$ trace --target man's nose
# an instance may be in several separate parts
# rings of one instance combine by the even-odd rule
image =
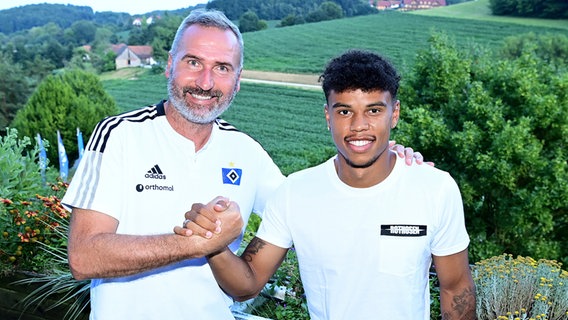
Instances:
[[[200,88],[207,91],[208,90],[212,89],[214,86],[214,81],[213,74],[211,70],[202,70],[196,80],[196,85]]]

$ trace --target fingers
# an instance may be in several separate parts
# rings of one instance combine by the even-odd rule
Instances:
[[[426,164],[431,166],[435,166],[434,162],[425,162],[423,155],[419,152],[415,151],[410,147],[405,147],[397,143],[392,139],[389,143],[389,148],[393,151],[397,153],[398,157],[404,158],[407,165],[412,165],[413,161],[419,165]]]
[[[174,233],[183,236],[190,236],[195,235],[200,236],[204,238],[209,239],[215,234],[221,233],[220,222],[212,224],[215,227],[210,227],[211,229],[204,228],[194,221],[190,220],[191,219],[186,219],[181,226],[174,226]],[[196,221],[201,221],[198,223],[204,224],[208,224],[209,226],[209,221],[206,222],[198,217],[196,217]]]
[[[213,207],[216,212],[222,212],[228,209],[229,207],[230,202],[228,198],[221,197],[217,197],[211,202],[214,203]]]
[[[226,209],[223,201],[228,201],[224,198],[218,197],[206,205],[199,203],[192,204],[191,210],[186,212],[184,216],[185,220],[180,228],[179,226],[174,227],[174,232],[179,235],[187,236],[196,235],[210,239],[213,235],[221,232],[221,220],[217,218],[217,210],[222,211]]]
[[[239,218],[241,219],[238,204],[230,202],[228,198],[219,196],[215,198],[207,204],[195,203],[192,205],[191,210],[186,212],[184,216],[186,220],[183,222],[181,227],[179,226],[174,227],[174,232],[179,235],[186,236],[197,235],[209,239],[215,234],[221,233],[222,218],[219,214],[227,212],[237,213]],[[232,228],[237,220],[233,216],[229,216],[230,221],[230,225]],[[228,210],[230,208],[233,210]]]
[[[410,154],[406,153],[406,159],[405,159],[407,164],[411,164],[413,159],[415,160],[417,164],[422,164],[423,162],[423,157],[421,153],[419,152],[414,152],[412,151],[413,154]],[[412,150],[411,148],[407,148],[407,149],[411,149]]]
[[[175,234],[183,236],[187,236],[188,237],[192,235],[193,233],[194,232],[190,229],[184,228],[185,227],[175,226],[173,231],[174,231]]]
[[[392,140],[390,140],[389,143],[389,147],[392,151],[396,152],[399,157],[404,157],[404,146],[400,145],[401,144],[396,144],[396,141]]]
[[[220,228],[221,223],[219,220],[215,223],[211,223],[210,221],[199,216],[196,216],[194,220],[187,219],[182,227],[182,232],[189,233],[189,235],[197,235],[207,239],[210,239],[215,234],[219,234],[221,231],[221,226]],[[207,227],[202,226],[207,224]],[[174,230],[175,233],[175,227]]]
[[[404,155],[405,161],[407,165],[411,165],[414,157],[414,151],[412,148],[408,147],[404,148]]]

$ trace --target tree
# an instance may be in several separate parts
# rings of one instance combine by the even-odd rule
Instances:
[[[151,43],[153,50],[153,56],[156,61],[159,61],[165,64],[168,59],[168,53],[170,49],[178,27],[181,23],[184,17],[171,15],[166,15],[148,27],[149,34],[149,38],[152,39]]]
[[[313,18],[330,16],[321,11],[320,7],[326,0],[320,0],[307,1],[301,0],[242,0],[238,1],[230,0],[212,0],[207,3],[207,9],[216,9],[225,13],[230,20],[237,20],[247,11],[252,11],[258,15],[259,19],[270,20],[280,20],[290,15],[293,15],[306,17],[311,14]],[[352,16],[372,14],[378,11],[371,7],[368,1],[364,0],[335,0],[331,1],[327,1],[341,7],[342,16]]]
[[[472,260],[476,261],[506,252],[536,258],[553,258],[568,263],[568,154],[566,147],[568,140],[568,81],[567,66],[551,66],[534,53],[534,44],[521,49],[520,55],[508,58],[489,53],[480,48],[468,52],[457,50],[452,42],[442,34],[432,36],[429,50],[421,51],[411,74],[402,86],[400,94],[403,99],[402,120],[395,138],[406,145],[412,145],[431,157],[438,167],[448,171],[456,180],[461,189],[466,216],[466,224],[472,240],[470,247]]]
[[[89,44],[93,42],[95,38],[97,31],[97,26],[93,22],[89,21],[81,20],[82,21],[77,21],[72,24],[68,29],[70,32],[69,36],[72,43],[73,43],[77,46]]]
[[[99,67],[101,72],[111,71],[116,70],[116,59],[117,55],[112,50],[108,50],[107,52],[103,54],[102,58],[100,60],[101,65]]]
[[[504,57],[510,60],[521,57],[523,53],[531,50],[542,60],[548,65],[557,70],[568,66],[568,37],[558,34],[541,34],[537,35],[533,33],[529,33],[521,37],[517,36],[513,37],[509,37],[505,39],[505,43],[500,52]]]
[[[343,10],[341,6],[334,2],[326,1],[321,4],[318,9],[309,13],[306,18],[306,22],[310,22],[310,23],[335,19],[339,19],[343,17]]]
[[[239,27],[240,31],[244,33],[245,32],[257,31],[262,30],[267,28],[267,24],[266,21],[260,20],[259,19],[257,15],[257,14],[252,11],[248,11],[242,15],[239,20]]]
[[[48,140],[51,146],[57,146],[56,131],[60,130],[69,159],[78,159],[78,149],[76,141],[76,129],[79,128],[83,133],[85,140],[89,137],[97,122],[109,115],[117,113],[118,109],[114,100],[104,90],[97,76],[78,70],[71,70],[55,75],[51,75],[45,78],[34,92],[25,106],[17,114],[11,126],[16,128],[21,136],[35,137],[39,132],[43,138]],[[51,163],[58,163],[57,147],[48,149],[48,157]]]
[[[301,24],[305,23],[305,22],[302,16],[297,16],[293,14],[291,14],[282,19],[279,25],[279,27],[283,27]]]
[[[0,74],[2,74],[2,81],[0,81],[0,132],[3,133],[6,128],[14,118],[18,110],[23,107],[32,90],[31,85],[31,80],[25,77],[23,70],[19,64],[13,64],[10,58],[0,52]]]
[[[79,47],[73,51],[75,52],[72,57],[65,67],[69,69],[80,69],[92,73],[97,73],[101,71],[96,68],[95,65],[100,65],[99,58],[96,54],[90,52],[83,47]]]
[[[130,31],[128,38],[128,44],[131,45],[147,45],[149,40],[148,38],[147,25],[137,27],[133,27]]]
[[[494,15],[520,16],[523,17],[549,18],[554,19],[564,19],[568,18],[568,3],[564,0],[490,0],[490,7]]]

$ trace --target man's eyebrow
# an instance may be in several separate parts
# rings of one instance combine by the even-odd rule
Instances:
[[[367,105],[367,107],[388,107],[388,104],[382,101],[377,101],[379,102],[372,103]]]
[[[192,54],[186,54],[181,57],[181,60],[191,59],[200,60],[200,58],[199,57]]]
[[[189,59],[193,60],[197,60],[201,61],[202,59],[202,58],[193,54],[186,54],[182,57],[181,61]],[[215,65],[219,65],[226,66],[230,67],[232,69],[236,69],[231,62],[223,61],[215,61]]]
[[[388,104],[384,102],[380,101],[372,103],[366,105],[367,108],[378,107],[388,107]],[[351,105],[339,102],[337,102],[330,107],[333,108],[338,108],[340,107],[351,108]]]
[[[351,105],[346,104],[344,103],[338,102],[334,104],[331,107],[332,109],[341,107],[350,108],[351,108]]]

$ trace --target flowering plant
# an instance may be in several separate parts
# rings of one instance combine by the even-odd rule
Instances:
[[[67,184],[60,181],[50,185],[52,193],[48,197],[37,194],[33,199],[22,199],[18,195],[11,199],[0,197],[0,220],[2,224],[2,236],[0,242],[0,264],[4,273],[19,270],[31,271],[42,273],[52,270],[53,266],[45,262],[52,261],[39,243],[50,246],[66,248],[66,238],[57,230],[61,228],[61,222],[68,219],[68,212],[61,206],[60,197],[67,188]]]
[[[536,319],[543,320],[568,320],[568,272],[561,269],[561,263],[553,260],[540,259],[538,261],[532,258],[519,256],[515,259],[508,253],[477,262],[473,267],[472,271],[477,293],[477,311],[479,319],[518,320]]]

